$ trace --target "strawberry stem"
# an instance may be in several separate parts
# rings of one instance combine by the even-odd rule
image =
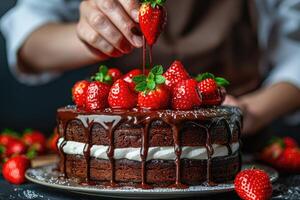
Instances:
[[[197,82],[199,82],[209,78],[215,80],[215,81],[219,87],[225,87],[229,85],[230,84],[229,81],[224,78],[220,77],[216,77],[211,73],[205,72],[207,73],[198,74],[196,78],[195,78]]]
[[[142,4],[143,3],[150,3],[151,5],[151,7],[155,8],[157,6],[163,6],[165,4],[166,0],[140,0]]]
[[[108,76],[108,67],[104,65],[102,65],[99,67],[99,71],[93,76],[91,78],[92,81],[97,81],[109,84],[112,84],[112,78],[109,74]]]

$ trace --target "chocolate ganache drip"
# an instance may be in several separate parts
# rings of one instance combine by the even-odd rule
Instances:
[[[66,164],[66,155],[63,150],[67,140],[67,129],[68,123],[72,120],[79,120],[83,125],[87,143],[84,148],[84,155],[86,162],[86,180],[89,185],[90,181],[90,159],[92,143],[92,129],[94,124],[97,123],[101,125],[107,132],[109,143],[107,154],[110,163],[111,175],[109,186],[114,187],[116,186],[115,174],[115,163],[114,152],[115,150],[114,137],[116,129],[123,123],[133,124],[142,126],[140,158],[141,158],[141,183],[140,187],[144,189],[148,189],[152,187],[147,182],[147,159],[149,148],[149,137],[151,124],[156,120],[164,122],[170,126],[172,131],[174,143],[174,152],[176,157],[175,161],[176,173],[176,178],[175,183],[170,187],[181,188],[186,188],[187,186],[182,183],[181,172],[181,159],[182,149],[181,130],[184,123],[199,128],[199,133],[201,133],[200,129],[204,130],[206,134],[206,139],[205,146],[207,150],[207,183],[212,186],[212,157],[214,153],[212,142],[212,131],[216,131],[215,127],[221,125],[225,126],[227,137],[226,146],[228,150],[228,155],[232,155],[232,150],[231,148],[233,125],[238,129],[239,139],[240,135],[240,128],[241,113],[237,108],[227,107],[213,108],[200,109],[192,111],[173,111],[169,110],[161,111],[143,111],[139,110],[121,111],[115,111],[110,109],[106,109],[103,111],[96,111],[93,113],[87,113],[84,111],[80,111],[73,107],[68,107],[59,109],[58,114],[59,133],[63,140],[60,144],[59,149],[62,160],[62,172],[67,179]],[[236,118],[232,118],[236,113],[238,113]],[[234,110],[229,112],[228,110]]]

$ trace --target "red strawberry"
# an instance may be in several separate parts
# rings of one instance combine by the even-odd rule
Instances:
[[[178,83],[177,83],[173,89],[172,98],[172,108],[176,110],[190,110],[197,106],[201,105],[201,99],[197,91],[197,81],[193,79],[187,79],[189,80],[184,80]]]
[[[199,80],[198,86],[202,99],[202,104],[205,105],[219,105],[224,101],[226,93],[224,86],[228,85],[229,83],[226,79],[219,77],[215,77],[213,74],[209,73],[203,73],[205,74],[198,75],[196,79],[198,82]]]
[[[113,83],[122,77],[122,73],[119,69],[115,68],[110,68],[108,71],[108,75],[112,77]]]
[[[280,156],[277,162],[277,168],[278,168],[283,171],[293,173],[291,172],[298,173],[300,172],[300,150],[297,148],[286,148]]]
[[[13,141],[9,143],[10,144],[6,146],[5,154],[7,158],[8,157],[9,157],[13,155],[18,155],[26,153],[27,148],[25,144],[25,143],[20,140],[17,140],[17,139]]]
[[[3,145],[4,147],[8,145],[11,142],[18,139],[19,136],[18,133],[17,133],[12,130],[8,129],[5,129],[1,132],[0,137],[0,145]]]
[[[137,102],[137,96],[135,92],[130,88],[129,83],[128,83],[122,79],[120,79],[116,81],[111,88],[109,93],[108,100],[109,105],[111,108],[130,109],[136,106]]]
[[[2,173],[4,178],[11,183],[16,184],[21,184],[25,182],[25,173],[26,169],[30,166],[30,162],[29,159],[22,155],[8,159],[3,166]]]
[[[236,177],[234,181],[235,190],[240,197],[241,198],[245,200],[266,200],[271,198],[272,192],[272,185],[270,181],[270,179],[267,173],[261,170],[257,169],[248,169],[240,172]]]
[[[276,165],[277,160],[284,150],[281,144],[280,144],[276,142],[265,147],[262,151],[260,155],[260,159],[265,162],[272,165]]]
[[[162,75],[163,73],[163,67],[160,65],[156,65],[158,66],[153,67],[151,71],[149,73],[147,77],[144,75],[137,76],[133,79],[136,84],[135,90],[139,92],[138,97],[138,106],[141,108],[149,109],[153,110],[160,109],[164,109],[168,107],[170,98],[170,94],[169,90],[165,84],[164,85],[165,79]]]
[[[87,89],[86,98],[86,110],[90,111],[93,110],[103,109],[107,107],[108,105],[107,97],[109,93],[110,89],[110,87],[108,84],[97,81],[94,81],[90,83]]]
[[[147,43],[151,46],[154,44],[164,28],[164,27],[166,23],[166,13],[165,8],[161,6],[165,3],[165,0],[144,0],[143,3],[140,8],[139,15],[139,21],[141,30],[143,33],[146,39]]]
[[[135,83],[133,81],[133,77],[143,74],[142,70],[138,69],[133,69],[135,70],[132,70],[126,74],[124,75],[122,79],[128,83],[129,83],[129,86],[133,91],[135,87]]]
[[[81,80],[81,81],[76,82],[72,89],[72,95],[74,103],[78,106],[76,107],[85,107],[85,103],[86,93],[87,88],[89,84],[89,82],[85,80]]]
[[[47,144],[48,149],[52,152],[58,152],[57,141],[58,143],[59,135],[57,131],[57,127],[56,129],[55,127],[53,135],[48,139]]]
[[[23,135],[22,139],[25,143],[25,144],[29,146],[34,144],[37,143],[41,144],[41,145],[45,146],[46,142],[46,138],[42,132],[35,130],[28,129],[24,131],[24,135]]]
[[[165,84],[171,88],[173,87],[179,82],[183,80],[186,80],[190,78],[189,74],[188,74],[183,65],[181,62],[176,60],[177,61],[174,61],[168,69],[163,75],[166,79]]]
[[[284,137],[283,140],[283,142],[286,148],[294,148],[298,147],[297,141],[291,137]]]

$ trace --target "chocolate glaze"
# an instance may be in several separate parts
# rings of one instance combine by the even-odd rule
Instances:
[[[147,156],[149,147],[148,143],[149,133],[149,127],[154,120],[161,120],[168,124],[173,129],[174,149],[176,156],[175,162],[176,170],[176,181],[172,187],[181,188],[186,188],[187,186],[181,183],[181,157],[182,149],[180,137],[181,124],[186,121],[206,131],[206,146],[208,159],[207,166],[207,183],[212,186],[211,161],[214,150],[211,143],[211,133],[215,126],[221,123],[224,123],[228,130],[228,140],[226,145],[228,148],[228,155],[232,155],[232,151],[230,145],[232,138],[231,130],[236,126],[240,135],[241,121],[241,113],[239,109],[234,107],[225,107],[221,106],[209,108],[199,108],[194,110],[188,111],[160,110],[154,111],[134,109],[130,110],[115,110],[108,108],[101,111],[86,112],[73,106],[69,106],[64,108],[58,109],[58,122],[62,127],[60,135],[66,140],[66,130],[69,121],[76,119],[80,121],[84,126],[88,144],[85,148],[84,155],[87,167],[86,174],[87,183],[90,177],[89,171],[91,141],[91,128],[95,123],[99,123],[109,133],[109,148],[107,152],[111,167],[111,178],[109,186],[114,187],[116,186],[115,180],[114,159],[114,131],[121,123],[125,122],[131,124],[137,124],[143,126],[142,142],[140,155],[141,157],[141,182],[140,187],[146,189],[152,188],[147,183],[146,176],[147,178]],[[64,140],[59,147],[63,165],[63,172],[66,178],[67,176],[65,166],[66,159],[63,150],[63,146],[66,144]],[[207,121],[208,123],[200,123],[200,121]]]

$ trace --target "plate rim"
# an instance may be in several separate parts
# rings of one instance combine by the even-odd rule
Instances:
[[[129,198],[131,194],[132,195],[139,197],[142,195],[149,195],[153,196],[160,195],[166,195],[171,193],[175,195],[189,196],[198,194],[199,195],[204,194],[208,195],[233,191],[234,187],[233,183],[227,183],[222,185],[227,185],[221,189],[216,190],[214,187],[211,187],[211,190],[197,190],[197,188],[192,188],[198,186],[192,186],[187,189],[169,189],[164,191],[163,188],[156,188],[149,190],[126,187],[114,189],[115,188],[101,188],[86,186],[71,186],[55,183],[49,183],[46,181],[35,179],[29,175],[33,169],[34,170],[50,167],[53,167],[57,164],[51,164],[43,166],[32,168],[27,169],[25,175],[26,179],[34,183],[48,187],[65,191],[70,191],[76,193],[83,192],[85,194],[96,195],[101,196],[102,193],[104,197],[105,196],[116,197],[120,197],[120,195],[125,195]],[[270,177],[270,181],[273,183],[279,178],[279,174],[276,170],[271,167],[264,165],[256,163],[252,163],[250,164],[243,164],[243,168],[249,168],[252,166],[257,166],[258,169],[262,168],[272,172],[272,177]],[[155,189],[160,189],[156,192]],[[223,184],[218,184],[221,185]],[[204,187],[206,186],[201,186]]]

